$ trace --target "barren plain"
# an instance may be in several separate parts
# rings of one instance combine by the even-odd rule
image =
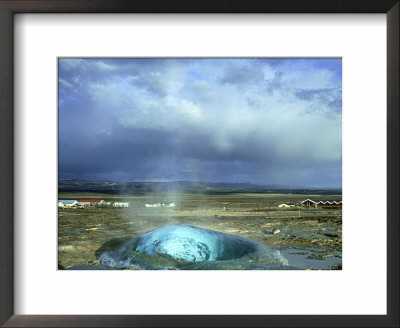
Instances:
[[[148,231],[168,225],[187,225],[235,235],[247,238],[280,251],[283,257],[287,259],[289,266],[296,269],[342,269],[342,209],[324,209],[295,206],[284,208],[278,207],[282,203],[295,204],[308,198],[314,200],[341,200],[341,195],[250,193],[205,194],[160,192],[131,195],[93,193],[87,192],[60,192],[59,199],[71,199],[94,198],[110,201],[120,201],[129,202],[129,208],[100,208],[94,207],[83,209],[59,208],[58,227],[58,269],[79,268],[101,268],[99,258],[103,252],[116,249],[126,241]],[[175,207],[146,208],[145,203],[172,202],[176,203]],[[239,264],[238,269],[242,268]]]

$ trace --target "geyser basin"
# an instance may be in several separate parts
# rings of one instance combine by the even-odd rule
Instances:
[[[276,263],[285,264],[285,260],[280,256],[279,252],[269,250],[264,246],[251,240],[237,236],[210,230],[184,225],[170,225],[147,232],[135,238],[130,240],[117,250],[103,253],[100,258],[102,264],[113,268],[123,268],[134,267],[146,269],[167,268],[202,269],[201,263],[208,263],[213,262],[218,263],[217,267],[209,264],[203,267],[209,269],[221,267],[221,260],[225,264],[232,261],[242,259],[248,257],[268,259],[268,263]],[[251,263],[253,260],[248,259]]]

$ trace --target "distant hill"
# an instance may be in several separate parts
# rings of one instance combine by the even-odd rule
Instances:
[[[342,194],[342,189],[322,189],[306,187],[291,187],[280,185],[262,185],[247,183],[214,183],[206,182],[199,184],[195,184],[194,182],[186,181],[158,182],[116,182],[94,181],[59,180],[58,187],[59,192],[69,192],[74,191],[91,192],[95,192],[111,194],[118,194],[122,193],[131,194],[136,194],[150,192],[178,192],[199,193],[210,194],[233,193],[269,193],[292,194]]]

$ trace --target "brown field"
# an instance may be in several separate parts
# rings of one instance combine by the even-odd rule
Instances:
[[[144,232],[169,224],[184,224],[242,236],[264,244],[271,245],[280,250],[300,250],[309,263],[304,268],[318,268],[324,260],[336,258],[336,262],[325,262],[333,264],[327,268],[341,268],[342,230],[342,209],[323,209],[295,207],[279,209],[278,205],[285,202],[295,203],[308,198],[315,200],[341,200],[341,195],[317,195],[244,193],[208,195],[204,194],[172,193],[148,193],[141,195],[112,195],[81,192],[83,193],[59,193],[59,199],[71,199],[94,198],[113,201],[130,201],[130,208],[59,209],[58,231],[59,251],[59,268],[63,269],[76,265],[99,265],[98,256],[106,249],[104,244],[116,238],[132,238]],[[174,200],[176,207],[171,208],[145,208],[145,203],[169,202]]]

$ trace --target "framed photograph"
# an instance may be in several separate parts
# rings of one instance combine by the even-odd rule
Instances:
[[[0,160],[2,214],[1,218],[0,323],[5,326],[201,326],[398,326],[398,280],[399,56],[399,1],[310,1],[208,3],[113,1],[70,2],[66,1],[0,1],[1,39],[1,139],[3,155]]]

